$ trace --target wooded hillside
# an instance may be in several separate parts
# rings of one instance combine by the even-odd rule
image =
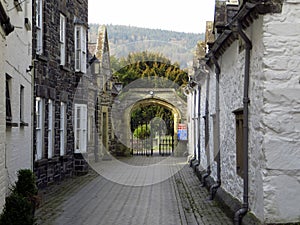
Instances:
[[[185,68],[190,67],[192,62],[193,56],[197,42],[204,39],[204,34],[198,34],[190,33],[178,32],[156,29],[142,28],[130,26],[116,25],[106,25],[107,29],[111,55],[113,55],[119,58],[122,57],[127,57],[129,53],[136,52],[147,51],[160,53],[172,60],[173,63],[178,62],[181,68]],[[100,24],[89,24],[89,42],[94,43],[96,42],[98,28]]]

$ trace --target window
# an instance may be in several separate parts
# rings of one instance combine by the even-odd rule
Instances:
[[[87,140],[87,106],[83,104],[75,104],[75,152],[78,153],[82,153],[86,152]]]
[[[107,113],[105,112],[103,112],[102,117],[102,122],[103,120],[102,127],[102,141],[103,145],[107,151],[108,148],[108,142],[107,144],[108,136],[107,138],[108,134],[107,126],[108,122]]]
[[[88,131],[89,129],[88,136],[88,140],[89,142],[93,142],[94,140],[93,141],[94,137],[94,133],[93,130],[94,132],[94,126],[93,128],[94,124],[94,120],[93,116],[89,116]]]
[[[36,0],[36,27],[37,39],[37,43],[36,54],[42,54],[43,52],[43,0]]]
[[[244,166],[243,161],[243,110],[241,109],[239,110],[234,111],[236,119],[236,166],[237,174],[242,177],[243,177],[243,170]]]
[[[63,102],[61,102],[60,109],[60,154],[61,156],[65,155],[65,150],[66,140],[65,142],[66,136],[66,104]]]
[[[54,145],[54,124],[55,112],[55,107],[52,100],[50,99],[49,98],[48,105],[48,158],[52,158],[53,157]]]
[[[66,53],[65,55],[66,49],[66,36],[65,38],[66,30],[66,19],[64,15],[60,14],[60,65],[65,65]]]
[[[7,75],[6,76],[6,122],[11,123],[12,121],[12,114],[10,93],[11,77]]]
[[[43,111],[44,104],[44,100],[41,98],[37,97],[36,100],[36,139],[36,160],[38,160],[42,159],[43,155],[43,142],[44,136],[43,138],[44,120],[43,115],[44,109]]]
[[[24,119],[24,86],[21,85],[20,88],[20,121],[22,122],[26,121]]]
[[[75,28],[75,68],[76,72],[81,72],[85,73],[86,71],[86,56],[87,58],[86,49],[86,29],[84,26],[80,25],[76,25]]]

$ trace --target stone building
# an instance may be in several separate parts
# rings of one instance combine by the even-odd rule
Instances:
[[[112,128],[112,120],[111,111],[114,98],[118,94],[122,87],[122,85],[114,75],[113,77],[110,62],[110,55],[108,37],[107,30],[105,26],[101,25],[98,29],[97,43],[90,43],[89,48],[90,54],[95,56],[96,62],[99,63],[98,70],[92,69],[92,73],[96,73],[97,97],[97,117],[96,124],[98,137],[98,141],[97,158],[105,159],[108,152],[115,154],[115,148],[116,146],[113,129]]]
[[[60,1],[56,0],[44,1],[46,0],[36,0],[33,5],[34,12],[33,19],[33,42],[34,80],[35,84],[34,89],[35,99],[34,110],[35,114],[34,125],[34,168],[38,181],[40,187],[73,175],[76,169],[75,164],[77,153],[85,152],[87,144],[87,106],[84,104],[74,104],[74,98],[77,86],[81,78],[87,72],[87,40],[88,18],[88,0],[82,0],[70,1],[64,0]]]
[[[26,168],[32,169],[33,164],[32,155],[32,119],[31,115],[32,105],[32,74],[31,69],[32,67],[31,56],[32,37],[31,0],[21,2],[17,1],[0,1],[0,19],[1,23],[0,34],[0,72],[1,70],[0,82],[0,151],[0,211],[4,203],[4,198],[8,193],[11,186],[16,180],[18,170]]]
[[[1,23],[0,30],[0,66],[1,70],[0,81],[0,164],[0,211],[4,203],[4,199],[8,192],[8,188],[16,182],[17,172],[20,169],[27,168],[32,169],[33,160],[32,159],[32,120],[31,116],[32,102],[32,56],[31,52],[32,40],[32,31],[31,0],[23,1],[6,1],[0,0],[0,19]]]
[[[201,49],[195,72],[190,82],[190,110],[194,113],[193,117],[196,121],[189,131],[196,134],[188,150],[193,156],[191,163],[203,183],[210,188],[210,198],[216,197],[230,208],[235,224],[248,224],[249,220],[253,224],[283,224],[300,222],[299,204],[300,200],[299,152],[300,148],[300,118],[299,53],[299,17],[300,1],[296,0],[274,1],[242,1],[238,4],[234,2],[217,1],[213,29],[215,41],[207,38],[206,47]]]

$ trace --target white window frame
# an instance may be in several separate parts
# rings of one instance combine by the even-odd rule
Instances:
[[[37,40],[36,45],[37,43],[36,50],[36,54],[40,54],[39,55],[43,53],[43,0],[36,0],[36,28]]]
[[[60,156],[66,155],[65,154],[66,138],[66,103],[62,102],[61,101],[60,108]]]
[[[88,142],[91,143],[94,141],[94,118],[91,114],[91,116],[89,116],[88,123]]]
[[[60,14],[60,65],[65,65],[66,61],[66,17],[62,14]]]
[[[48,102],[48,158],[52,158],[54,154],[54,128],[55,110],[55,106],[53,100],[49,99]]]
[[[35,160],[41,160],[43,157],[43,151],[44,133],[44,114],[43,116],[44,110],[44,99],[37,97],[36,100],[36,140],[36,155]]]
[[[75,143],[74,150],[75,148],[75,153],[86,153],[87,151],[87,105],[83,104],[75,104],[75,128],[74,133],[75,138]]]
[[[86,63],[87,63],[86,59],[87,55],[86,44],[86,29],[84,26],[80,25],[75,25],[75,41],[74,39],[75,45],[75,71],[78,72],[86,73]]]
[[[24,116],[24,95],[25,89],[23,85],[20,85],[20,122],[24,122],[25,121]]]

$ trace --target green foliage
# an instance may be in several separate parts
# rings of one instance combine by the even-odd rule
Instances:
[[[171,111],[165,108],[158,105],[147,105],[149,106],[140,107],[131,112],[131,116],[132,126],[131,130],[135,132],[136,129],[140,123],[148,123],[154,119],[157,118],[155,119],[161,118],[162,121],[168,121],[166,129],[169,131],[167,132],[172,132],[172,127],[173,115]],[[157,122],[153,121],[153,124],[160,124]],[[153,127],[152,126],[153,129],[158,130],[160,129]],[[149,128],[150,130],[150,126],[148,126]]]
[[[150,52],[144,51],[145,52],[132,53],[127,56],[127,58],[122,58],[118,61],[116,57],[113,56],[113,60],[112,69],[115,72],[114,75],[118,76],[119,80],[124,83],[122,84],[125,86],[135,80],[141,78],[160,77],[174,82],[180,86],[187,84],[188,80],[188,74],[186,70],[181,70],[178,64],[171,64],[170,60],[161,54],[157,53]]]
[[[28,199],[16,193],[12,193],[10,196],[6,197],[6,204],[5,204],[3,212],[0,217],[0,225],[33,225],[34,223],[34,218],[32,214],[33,208],[33,206]]]
[[[35,183],[35,179],[34,175],[31,170],[27,169],[23,169],[18,171],[18,179],[14,187],[13,187],[11,195],[7,197],[3,212],[0,216],[0,225],[34,225],[34,212],[37,205],[37,198],[36,196],[38,191]]]
[[[13,191],[14,193],[18,193],[20,195],[24,197],[31,197],[37,194],[38,188],[37,190],[36,184],[35,177],[31,170],[27,169],[23,169],[18,171],[18,179],[15,185],[15,187]]]
[[[149,137],[150,135],[150,126],[147,124],[142,124],[144,125],[139,125],[134,131],[133,136],[134,134],[134,137],[141,139],[145,139]]]

